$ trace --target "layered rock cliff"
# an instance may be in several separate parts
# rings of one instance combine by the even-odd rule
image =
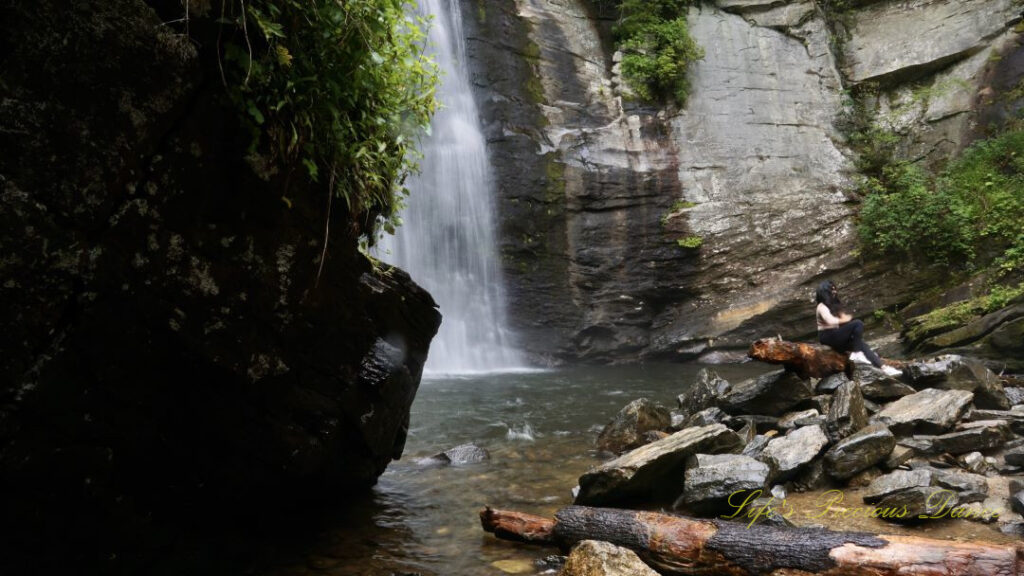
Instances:
[[[577,0],[463,1],[471,61],[499,182],[503,248],[512,302],[525,343],[538,358],[628,362],[644,358],[707,358],[719,350],[744,348],[753,337],[780,332],[794,338],[814,332],[809,303],[815,283],[833,277],[861,314],[906,302],[932,279],[906,266],[865,262],[858,256],[855,227],[857,167],[841,126],[855,104],[869,111],[876,124],[899,135],[901,157],[939,166],[981,133],[982,122],[998,121],[1005,108],[991,110],[993,90],[1009,91],[1022,77],[1018,62],[1020,7],[1011,0],[927,0],[844,3],[842,11],[826,1],[720,0],[690,8],[690,33],[707,54],[691,68],[692,93],[684,107],[640,105],[621,86],[610,31],[616,15],[612,3]]]
[[[0,8],[0,48],[4,71],[0,91],[0,275],[2,279],[0,386],[0,445],[5,533],[11,548],[61,545],[61,557],[83,553],[82,571],[96,566],[133,574],[152,551],[139,551],[154,530],[151,514],[187,512],[199,501],[215,503],[218,510],[289,507],[304,500],[345,497],[348,488],[369,486],[403,449],[409,414],[429,344],[441,320],[431,298],[399,270],[379,274],[358,251],[344,210],[335,206],[325,253],[326,190],[300,178],[260,177],[246,159],[247,138],[224,96],[214,51],[216,26],[195,19],[190,38],[164,23],[181,17],[179,3],[110,2],[5,4]],[[4,573],[26,573],[18,566],[5,566]],[[39,570],[45,555],[32,559]]]

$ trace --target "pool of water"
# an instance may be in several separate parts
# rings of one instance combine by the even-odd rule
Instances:
[[[580,474],[602,460],[593,445],[599,430],[625,403],[643,396],[674,408],[676,396],[690,385],[701,365],[651,365],[643,367],[600,367],[567,369],[534,373],[424,379],[412,409],[410,436],[402,460],[392,463],[366,501],[334,514],[317,533],[288,549],[274,550],[271,562],[256,572],[265,575],[389,576],[393,574],[468,576],[514,573],[532,574],[544,570],[536,562],[557,550],[500,541],[480,530],[478,511],[485,505],[547,515],[572,502],[570,492]],[[875,524],[829,525],[833,529],[849,528],[937,537],[1002,539],[998,533],[972,522],[956,521],[921,533],[919,528],[903,529],[874,520]],[[488,462],[458,466],[426,465],[420,460],[467,441],[490,451]],[[767,372],[771,367],[754,363],[712,367],[724,378],[735,381]],[[810,502],[811,494],[794,500]]]

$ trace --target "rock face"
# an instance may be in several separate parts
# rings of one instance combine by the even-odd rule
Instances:
[[[606,425],[597,438],[597,444],[600,449],[618,453],[634,448],[643,443],[644,435],[647,431],[667,429],[671,423],[671,415],[667,409],[645,398],[640,398],[629,403]]]
[[[68,6],[52,2],[0,8],[0,44],[5,55],[4,96],[0,105],[0,274],[4,279],[0,371],[5,517],[29,535],[38,518],[80,518],[88,525],[61,525],[60,532],[88,538],[102,529],[106,515],[146,518],[152,501],[172,509],[179,500],[199,493],[223,506],[258,503],[260,509],[338,494],[340,488],[369,486],[404,446],[408,417],[430,341],[441,320],[431,298],[399,270],[381,276],[359,252],[347,214],[335,202],[327,258],[318,276],[319,258],[324,249],[325,191],[296,176],[287,188],[281,175],[263,181],[245,160],[247,136],[240,134],[235,109],[225,106],[217,70],[216,35],[189,40],[162,23],[181,16],[158,13],[144,3],[117,0]],[[132,572],[130,551],[95,548],[92,557],[116,557],[111,572]]]
[[[558,576],[657,576],[658,573],[648,566],[631,550],[605,542],[592,540],[584,540],[574,547]]]
[[[811,1],[718,0],[689,10],[689,32],[707,54],[690,68],[691,95],[684,107],[625,101],[610,30],[617,18],[614,3],[583,0],[493,2],[470,0],[461,3],[472,73],[500,188],[502,252],[518,327],[534,356],[554,362],[563,359],[618,361],[648,357],[687,359],[743,347],[764,334],[813,335],[807,297],[823,276],[837,277],[849,299],[865,312],[907,299],[930,281],[898,275],[887,267],[861,265],[854,255],[856,198],[851,194],[856,170],[843,135],[834,127],[844,112],[844,89],[880,81],[880,90],[860,102],[900,135],[902,156],[939,164],[974,138],[980,100],[979,94],[997,81],[1010,91],[1021,75],[1015,67],[995,76],[988,56],[1013,50],[1014,0],[927,0],[851,3],[842,15]],[[1010,333],[992,342],[1020,350]],[[697,241],[697,248],[680,247],[678,240]]]
[[[737,452],[742,446],[742,439],[721,423],[697,428],[687,428],[661,440],[648,444],[595,467],[580,477],[579,482],[580,490],[575,499],[575,504],[590,505],[603,505],[627,501],[633,498],[649,497],[655,500],[676,497],[679,483],[666,485],[665,479],[682,479],[687,458],[698,453],[710,454]]]

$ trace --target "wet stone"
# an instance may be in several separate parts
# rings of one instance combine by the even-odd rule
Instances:
[[[825,429],[827,434],[832,441],[836,441],[846,437],[867,425],[868,418],[859,384],[848,380],[840,385],[835,391],[829,411],[826,417]]]
[[[728,416],[719,407],[711,407],[700,411],[690,416],[686,421],[683,427],[702,426],[721,422]]]
[[[879,401],[886,401],[916,393],[915,388],[895,378],[885,374],[882,370],[869,365],[856,364],[853,373],[853,380],[860,384],[861,391],[864,397]]]
[[[957,459],[960,466],[966,470],[978,474],[986,475],[995,472],[992,466],[980,452],[976,451],[961,455]]]
[[[1024,405],[1024,387],[1004,387],[1004,393],[1007,397],[1008,400],[1011,405]]]
[[[873,424],[862,429],[839,442],[826,453],[824,458],[826,471],[833,477],[839,479],[846,479],[851,477],[862,470],[869,468],[885,460],[895,447],[895,436],[882,424]]]
[[[911,488],[932,486],[932,472],[928,469],[916,469],[914,470],[897,470],[876,479],[870,484],[863,497],[864,503],[873,504],[894,493]]]
[[[782,430],[787,430],[795,428],[799,426],[806,425],[808,421],[820,416],[819,411],[813,408],[797,412],[791,412],[786,414],[779,418],[778,423],[778,428]]]
[[[658,576],[658,573],[645,564],[632,550],[605,542],[592,540],[585,540],[574,546],[558,576]]]
[[[710,455],[698,454],[689,458],[684,478],[684,492],[677,502],[700,514],[724,511],[728,509],[728,498],[735,492],[748,492],[764,488],[769,472],[768,466],[748,456],[733,454]]]
[[[720,400],[719,407],[731,414],[765,414],[778,417],[800,402],[814,395],[809,382],[790,372],[780,370],[735,384]]]
[[[716,406],[718,401],[731,387],[729,382],[719,377],[715,371],[704,367],[698,372],[696,380],[690,389],[677,397],[679,411],[684,420],[695,413],[710,407]]]
[[[797,474],[801,468],[816,458],[825,448],[828,444],[828,439],[820,426],[809,426],[799,428],[782,437],[771,439],[759,458],[771,467],[771,479],[781,481],[791,478]]]
[[[490,459],[490,455],[488,451],[471,443],[466,443],[452,448],[429,458],[427,462],[431,461],[441,464],[462,465],[483,462]]]
[[[904,444],[911,447],[920,454],[933,455],[946,453],[955,455],[974,451],[991,449],[1003,445],[1010,433],[1007,425],[1001,421],[990,421],[984,426],[977,426],[941,435],[928,436],[920,435],[900,441]]]
[[[764,435],[756,435],[752,440],[745,445],[741,453],[746,456],[754,458],[759,458],[764,449],[772,438]]]
[[[934,484],[957,492],[959,503],[983,502],[989,494],[987,479],[983,476],[955,470],[938,470],[933,473]]]
[[[889,404],[874,417],[887,426],[896,434],[912,433],[916,431],[926,433],[940,433],[951,428],[965,412],[973,397],[971,392],[960,390],[948,390],[926,389],[911,395],[903,397]]]
[[[621,409],[602,430],[597,439],[598,448],[612,452],[620,453],[640,445],[644,443],[644,433],[651,430],[661,430],[669,428],[671,424],[671,415],[667,409],[645,398],[641,398],[631,402]]]
[[[825,414],[828,412],[832,399],[832,394],[819,394],[801,402],[795,407],[800,410],[813,409],[817,410],[821,414]]]
[[[758,433],[764,433],[778,428],[778,417],[754,414],[751,415],[730,416],[723,421],[726,425],[733,429],[740,429],[749,425],[752,425]]]
[[[999,377],[976,360],[956,355],[944,355],[924,361],[907,363],[904,368],[904,373],[911,385],[918,389],[931,388],[950,390],[962,390],[974,392],[974,405],[983,409],[1009,409],[1011,404],[1005,392],[1004,387]]]
[[[848,377],[843,373],[840,372],[821,379],[817,384],[815,388],[816,392],[820,394],[830,394],[832,393],[843,384],[850,381]]]
[[[823,459],[815,459],[802,470],[792,482],[793,489],[797,492],[804,492],[822,489],[830,485],[830,482]]]
[[[915,453],[913,449],[905,445],[897,444],[892,451],[883,464],[884,467],[890,470],[895,469],[902,465],[915,455]]]

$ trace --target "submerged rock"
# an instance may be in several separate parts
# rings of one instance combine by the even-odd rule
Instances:
[[[809,463],[821,453],[828,444],[828,439],[820,426],[805,426],[797,429],[782,437],[772,439],[761,453],[760,459],[771,467],[771,481],[783,481],[793,477],[801,468]]]
[[[442,464],[460,465],[483,462],[490,459],[490,455],[487,450],[479,447],[472,443],[467,443],[452,448],[429,458],[429,460]]]
[[[866,427],[839,442],[826,453],[824,459],[827,472],[833,477],[839,479],[849,478],[859,472],[883,461],[889,456],[895,446],[895,436],[883,425],[877,423]]]
[[[971,392],[960,390],[948,390],[926,389],[911,395],[903,397],[889,404],[873,417],[887,426],[895,433],[902,434],[918,431],[928,433],[942,432],[950,429],[965,412],[973,397]]]
[[[671,424],[671,415],[667,409],[645,398],[641,398],[631,402],[621,409],[602,430],[597,439],[597,445],[600,449],[618,453],[642,445],[644,441],[644,434],[649,431],[668,429]]]
[[[683,492],[676,504],[681,504],[698,513],[711,513],[727,509],[729,496],[737,492],[746,492],[764,488],[769,474],[769,466],[750,457],[737,454],[721,454],[717,455],[697,454],[688,460],[684,478]],[[739,496],[741,502],[743,497]]]
[[[720,399],[719,406],[725,411],[731,414],[763,414],[773,416],[779,416],[798,403],[813,396],[814,392],[809,382],[790,372],[780,370],[751,379],[745,380],[732,386]]]
[[[632,550],[601,541],[591,540],[584,540],[575,546],[566,560],[558,576],[658,576],[658,573],[645,564]]]
[[[698,453],[710,454],[736,452],[742,447],[742,441],[736,433],[720,423],[702,427],[684,429],[658,441],[642,446],[595,467],[581,476],[579,480],[580,490],[575,499],[575,504],[590,505],[604,505],[638,499],[650,501],[667,500],[677,495],[679,482],[683,475],[687,458]]]

